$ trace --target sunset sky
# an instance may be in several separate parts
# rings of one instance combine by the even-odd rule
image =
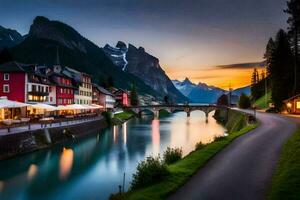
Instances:
[[[219,68],[214,66],[227,64],[263,61],[262,56],[269,37],[275,35],[279,28],[285,28],[287,16],[283,12],[285,5],[285,0],[150,0],[92,0],[88,1],[70,0],[18,0],[14,1],[6,0],[0,0],[0,25],[14,29],[26,35],[35,16],[42,15],[55,20],[59,20],[72,26],[84,36],[102,47],[107,43],[114,45],[119,40],[139,46],[143,46],[148,52],[159,58],[162,67],[172,79],[183,79],[188,76],[194,82],[202,82],[228,89],[229,83],[234,88],[250,84],[250,73],[252,69],[242,69],[238,67],[226,69]]]

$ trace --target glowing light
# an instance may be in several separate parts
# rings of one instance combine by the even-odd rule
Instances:
[[[160,127],[159,129],[160,121],[158,119],[154,119],[153,121],[152,119],[152,141],[153,149],[155,154],[158,153],[159,153],[160,145]]]
[[[35,164],[31,164],[28,170],[27,174],[27,178],[30,182],[32,180],[37,173],[38,172],[38,168]]]
[[[113,126],[113,136],[114,144],[116,142],[117,136],[117,126]]]
[[[60,178],[63,180],[65,180],[68,176],[72,168],[74,156],[74,153],[72,149],[68,149],[64,148],[62,153],[61,156],[59,165],[60,173]]]
[[[287,107],[290,108],[292,107],[292,104],[291,103],[287,103]]]
[[[127,142],[127,122],[126,122],[122,125],[123,131],[123,136],[124,144],[128,143]]]

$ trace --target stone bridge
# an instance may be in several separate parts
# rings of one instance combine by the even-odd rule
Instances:
[[[208,118],[209,113],[217,109],[227,109],[227,107],[215,105],[147,105],[143,106],[131,106],[127,108],[130,109],[135,113],[141,116],[142,112],[149,111],[153,113],[155,118],[158,118],[159,116],[159,111],[161,110],[165,110],[170,113],[172,113],[176,111],[182,111],[186,112],[188,117],[189,117],[191,112],[197,110],[203,111],[205,114],[207,120]]]

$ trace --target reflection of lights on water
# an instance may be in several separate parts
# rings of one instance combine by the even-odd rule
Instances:
[[[127,122],[125,122],[122,126],[123,132],[123,136],[124,144],[128,143],[127,142]]]
[[[29,167],[27,174],[27,178],[30,182],[32,180],[37,173],[38,169],[38,168],[35,164],[31,164]]]
[[[154,150],[154,153],[159,153],[160,139],[160,127],[159,129],[160,121],[157,119],[153,119],[152,122],[152,142]]]
[[[72,168],[74,156],[74,153],[72,149],[68,149],[64,148],[62,153],[61,156],[59,164],[60,174],[60,179],[64,180],[65,179],[67,178]]]
[[[117,134],[117,126],[113,126],[113,136],[114,144],[116,142]]]
[[[4,188],[4,181],[0,181],[0,194],[3,190]]]

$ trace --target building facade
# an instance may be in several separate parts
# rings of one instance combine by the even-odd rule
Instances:
[[[126,91],[122,89],[118,89],[113,93],[114,95],[116,100],[116,104],[119,106],[123,106],[126,107],[130,106],[130,102],[129,93]]]
[[[95,104],[103,106],[103,110],[110,110],[114,108],[116,100],[115,99],[114,95],[102,87],[95,84],[93,84],[93,104]]]
[[[284,101],[286,105],[287,109],[288,112],[292,114],[300,114],[300,94],[299,94],[297,95],[296,95]]]
[[[67,66],[63,72],[66,76],[70,77],[73,81],[73,85],[78,89],[75,90],[74,97],[74,101],[76,104],[87,105],[91,105],[92,103],[92,85],[91,76],[85,73],[81,72],[78,71],[68,67]]]

